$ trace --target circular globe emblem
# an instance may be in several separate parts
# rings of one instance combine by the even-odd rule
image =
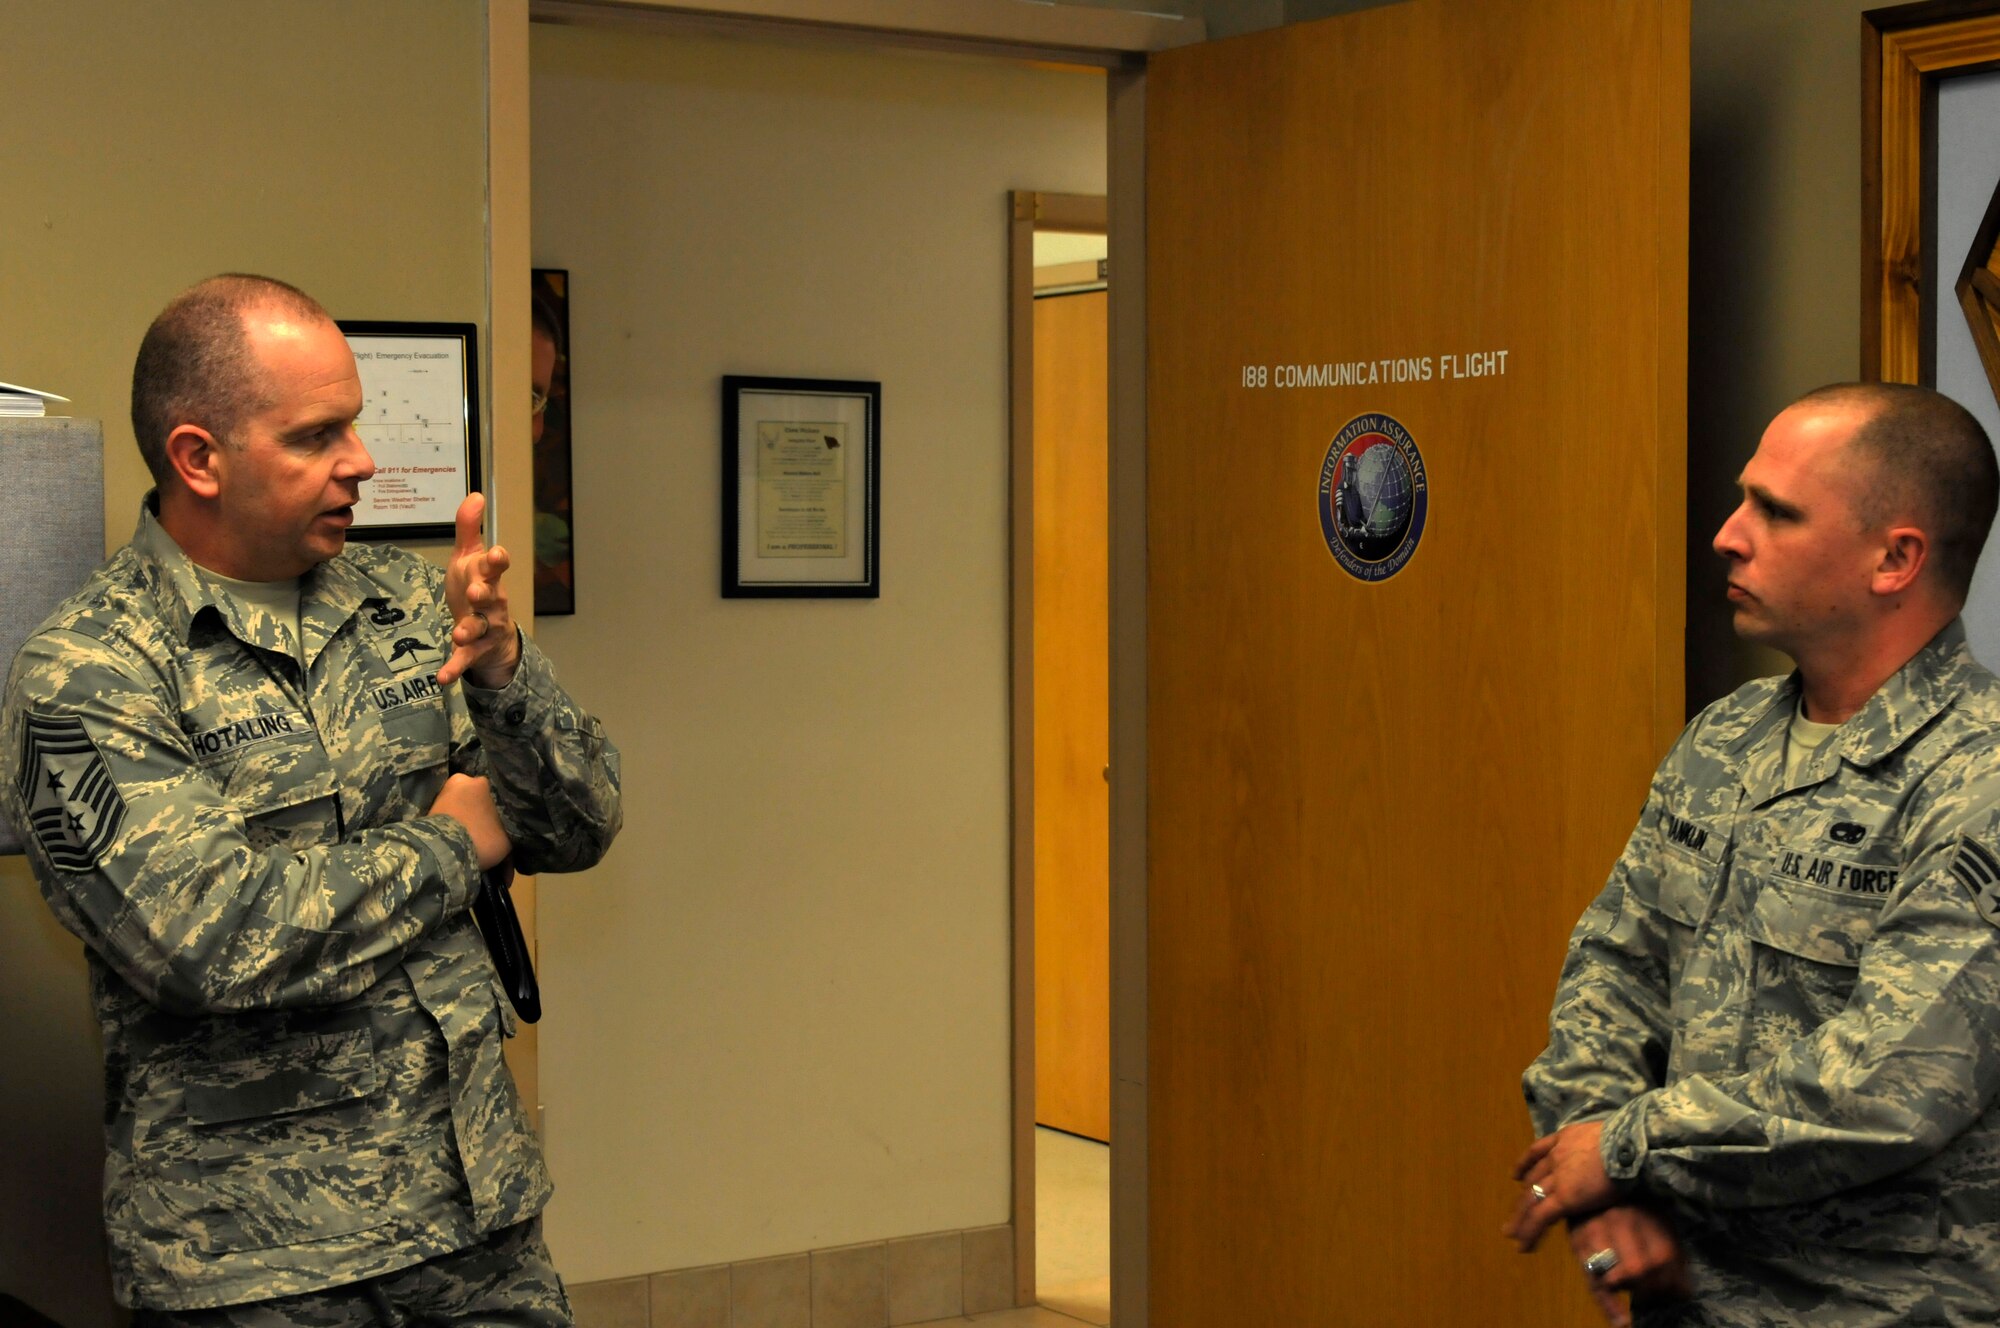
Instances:
[[[1339,431],[1328,450],[1319,476],[1318,503],[1322,533],[1334,557],[1351,576],[1367,582],[1380,582],[1400,572],[1414,554],[1424,532],[1428,499],[1427,475],[1421,454],[1407,430],[1391,416],[1377,413],[1356,416]]]

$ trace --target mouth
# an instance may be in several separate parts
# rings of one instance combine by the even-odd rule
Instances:
[[[1727,598],[1733,603],[1743,603],[1754,599],[1753,595],[1743,587],[1734,581],[1730,581],[1727,585],[1726,592]]]
[[[354,515],[354,509],[351,504],[326,510],[320,514],[320,519],[345,527],[351,525]]]

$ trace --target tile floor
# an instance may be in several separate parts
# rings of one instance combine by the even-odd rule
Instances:
[[[1093,1325],[1110,1324],[1109,1146],[1044,1128],[1037,1128],[1037,1285],[1041,1305]]]
[[[1109,1147],[1049,1129],[1037,1128],[1037,1270],[1041,1305],[934,1321],[934,1325],[975,1324],[988,1328],[1083,1328],[1110,1324],[1109,1233]]]
[[[1090,1321],[1079,1319],[1042,1306],[1032,1306],[991,1312],[974,1316],[934,1321],[932,1325],[911,1325],[910,1328],[933,1328],[937,1325],[976,1324],[991,1328],[1081,1328]]]

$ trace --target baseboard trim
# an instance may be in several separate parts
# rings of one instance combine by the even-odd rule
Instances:
[[[1009,1308],[1014,1305],[1014,1227],[1005,1224],[935,1233],[573,1285],[568,1289],[578,1328],[863,1328],[893,1328]]]

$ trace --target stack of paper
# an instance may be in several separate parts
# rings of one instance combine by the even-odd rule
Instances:
[[[56,394],[0,382],[0,417],[39,417],[47,414],[47,402],[54,401],[67,403],[70,399]]]

